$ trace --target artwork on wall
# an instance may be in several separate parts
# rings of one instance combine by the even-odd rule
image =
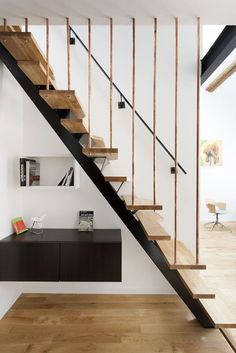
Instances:
[[[209,167],[216,166],[222,166],[222,141],[220,140],[201,140],[200,147],[200,165],[203,166],[211,166]]]

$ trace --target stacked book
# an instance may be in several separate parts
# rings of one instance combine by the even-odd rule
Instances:
[[[40,163],[36,162],[36,160],[32,159],[24,158],[20,158],[20,185],[23,186],[39,186],[40,184]]]

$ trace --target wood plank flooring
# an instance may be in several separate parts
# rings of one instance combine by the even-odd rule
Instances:
[[[214,231],[207,230],[202,225],[201,232],[201,261],[207,264],[207,269],[202,272],[202,276],[206,279],[208,284],[214,291],[217,297],[222,298],[227,304],[233,317],[236,318],[236,222],[223,223],[233,231],[231,232],[218,230]],[[236,343],[236,329],[227,329],[229,337],[234,337]]]
[[[201,353],[232,353],[231,348],[219,330],[202,328],[194,318],[191,313],[177,296],[156,296],[150,295],[146,296],[96,295],[68,295],[26,294],[21,296],[12,308],[0,323],[0,353],[116,353]]]

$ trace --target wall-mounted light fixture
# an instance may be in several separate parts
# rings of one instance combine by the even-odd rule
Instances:
[[[70,45],[75,45],[75,38],[72,33],[70,29]]]
[[[118,109],[125,109],[125,101],[123,101],[123,97],[124,96],[120,95],[120,101],[118,103]]]

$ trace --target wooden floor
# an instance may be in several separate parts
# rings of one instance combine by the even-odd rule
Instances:
[[[223,223],[232,230],[232,232],[216,230],[217,231],[211,231],[202,226],[201,233],[201,241],[200,245],[201,251],[201,261],[207,264],[207,269],[202,272],[202,276],[206,278],[209,286],[213,289],[217,296],[221,297],[226,302],[235,318],[236,318],[236,222]],[[236,329],[230,329],[230,335],[236,339]]]
[[[38,295],[22,295],[0,323],[0,353],[121,353],[233,353],[230,347],[218,329],[203,329],[194,318],[190,312],[177,296],[136,296],[72,295]]]

